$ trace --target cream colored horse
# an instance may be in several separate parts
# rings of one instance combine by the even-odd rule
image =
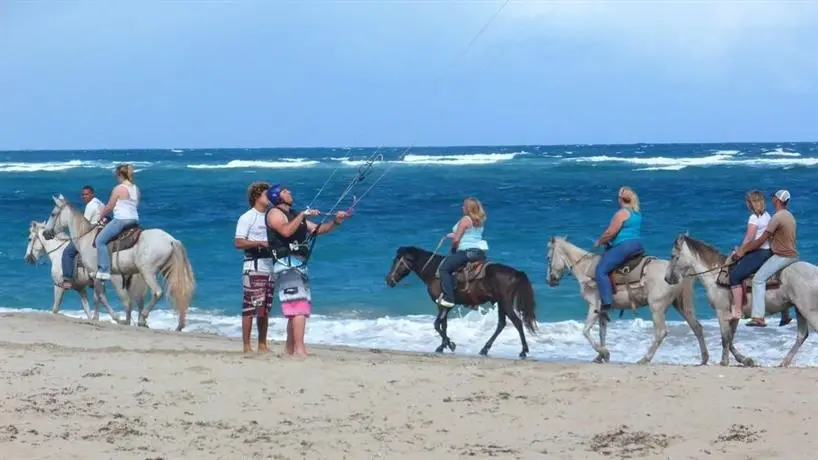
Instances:
[[[698,341],[701,353],[701,365],[707,364],[709,356],[704,339],[703,328],[695,316],[692,280],[676,285],[671,285],[664,281],[665,267],[669,262],[655,257],[650,260],[640,262],[632,275],[616,275],[623,276],[637,286],[617,286],[612,309],[638,308],[648,306],[651,312],[654,328],[654,339],[650,348],[637,364],[646,364],[650,362],[666,336],[667,330],[665,314],[671,304],[684,318],[692,330]],[[567,237],[551,237],[548,247],[548,283],[551,287],[558,285],[566,270],[570,270],[579,283],[581,296],[589,306],[583,334],[598,354],[594,362],[607,362],[610,358],[610,354],[605,345],[608,317],[606,313],[600,313],[600,301],[598,291],[593,278],[595,268],[601,256],[578,247],[567,241]],[[598,319],[599,325],[600,344],[591,339],[590,331]]]
[[[186,325],[186,316],[195,288],[194,275],[183,244],[161,228],[142,229],[139,239],[132,248],[120,250],[112,254],[111,274],[130,275],[141,274],[152,293],[152,300],[140,315],[138,325],[147,328],[147,317],[164,294],[157,280],[157,274],[161,273],[167,281],[168,294],[171,300],[171,304],[178,314],[178,324],[176,330],[181,331]],[[78,209],[64,199],[63,195],[53,196],[54,206],[47,221],[44,235],[53,237],[53,233],[67,228],[71,239],[80,254],[85,268],[93,275],[97,270],[97,253],[93,245],[96,235],[95,226],[88,221]],[[104,281],[95,279],[95,302],[102,302],[108,310],[112,311],[104,290]]]
[[[51,276],[54,287],[54,299],[51,313],[59,313],[61,303],[66,291],[61,285],[63,277],[61,258],[64,251],[70,240],[70,236],[63,233],[58,234],[54,239],[48,240],[44,238],[45,223],[32,221],[29,228],[29,234],[24,260],[33,265],[44,255],[48,256],[51,266]],[[111,280],[124,306],[126,314],[125,324],[131,324],[133,302],[137,302],[140,314],[144,307],[144,299],[147,292],[147,286],[141,276],[137,274],[129,277],[128,283],[123,283],[123,277],[119,275],[112,276]],[[89,320],[99,320],[99,312],[96,308],[94,315],[91,314],[86,291],[88,287],[93,287],[93,283],[84,266],[76,266],[71,289],[79,293],[81,305]],[[124,284],[128,285],[126,290]]]

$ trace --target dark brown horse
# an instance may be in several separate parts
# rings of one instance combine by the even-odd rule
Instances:
[[[519,333],[522,344],[521,358],[525,358],[529,351],[523,328],[523,323],[532,335],[536,331],[535,304],[533,288],[526,274],[509,266],[487,261],[470,262],[456,273],[455,303],[473,309],[482,304],[490,302],[497,304],[498,320],[496,330],[480,351],[480,355],[486,355],[497,337],[506,325],[506,317],[511,321]],[[415,247],[399,247],[385,282],[389,287],[393,287],[412,271],[425,283],[432,301],[437,299],[441,291],[440,281],[437,277],[437,270],[444,256]],[[438,306],[438,313],[433,325],[443,340],[435,352],[442,353],[447,346],[453,352],[457,346],[446,334],[449,308]]]

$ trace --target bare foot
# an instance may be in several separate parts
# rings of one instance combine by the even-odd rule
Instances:
[[[263,353],[268,352],[267,342],[265,341],[259,341],[258,344],[258,353]]]
[[[244,353],[250,353],[253,351],[250,343],[244,343],[243,349]]]

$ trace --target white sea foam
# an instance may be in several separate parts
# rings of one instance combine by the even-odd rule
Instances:
[[[800,157],[801,153],[790,150],[786,150],[780,147],[773,150],[763,152],[763,155],[768,156],[774,156],[795,157]]]
[[[294,168],[309,167],[318,164],[319,161],[294,158],[281,158],[283,159],[272,161],[250,160],[232,160],[225,164],[188,164],[186,168],[197,169],[225,169],[246,168],[275,169]]]
[[[104,161],[94,160],[90,161],[72,160],[59,162],[0,162],[0,172],[11,173],[50,172],[54,172],[68,170],[78,168],[89,168],[112,169],[122,162],[118,161]],[[153,162],[137,161],[132,161],[128,162],[136,167],[148,167],[154,164]]]
[[[778,153],[771,153],[774,155],[785,156],[785,158],[755,158],[738,155],[738,150],[720,150],[706,156],[698,157],[626,157],[602,155],[568,159],[564,161],[583,163],[624,163],[642,166],[638,171],[653,171],[662,170],[675,171],[690,167],[729,166],[772,167],[813,166],[818,165],[818,158],[801,158],[800,154],[792,155],[788,152]]]
[[[441,340],[433,328],[433,316],[423,315],[367,319],[341,318],[313,315],[309,321],[306,337],[307,344],[340,345],[431,353]],[[539,323],[538,335],[526,334],[531,358],[552,361],[591,361],[596,354],[582,334],[583,322],[569,321]],[[790,349],[796,337],[795,322],[785,327],[778,327],[771,320],[771,326],[764,328],[742,328],[737,346],[746,354],[765,366],[777,365]],[[447,333],[457,345],[456,354],[475,356],[495,329],[497,316],[493,308],[482,311],[452,310]],[[613,320],[608,329],[607,340],[612,362],[632,363],[641,358],[650,346],[653,336],[652,322],[639,319]],[[682,364],[698,364],[700,359],[697,341],[685,322],[669,321],[667,336],[654,358],[653,363]],[[212,332],[235,338],[241,337],[241,321],[239,316],[227,316],[193,308],[189,313],[187,331]],[[519,336],[510,322],[497,339],[490,353],[492,357],[516,358],[521,349]],[[715,320],[706,320],[702,323],[712,366],[717,364],[721,354],[721,341],[718,325]],[[818,366],[818,346],[815,341],[807,339],[796,358],[795,366]],[[160,309],[152,311],[149,322],[152,329],[173,330],[177,320],[169,309]],[[274,316],[270,321],[269,338],[282,341],[285,337],[286,319]],[[84,318],[84,312],[64,309],[61,313],[78,318]],[[0,311],[19,311],[27,309],[0,308]],[[102,315],[103,321],[110,321],[106,315]]]
[[[437,165],[475,165],[494,164],[499,162],[512,160],[525,152],[514,152],[512,153],[496,153],[474,154],[452,155],[424,155],[408,154],[402,159],[403,163],[412,164]]]

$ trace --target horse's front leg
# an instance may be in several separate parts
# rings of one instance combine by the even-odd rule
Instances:
[[[125,280],[124,276],[114,275],[111,279],[117,294],[124,307],[125,318],[123,322],[127,325],[130,325],[132,320],[132,300],[129,293],[125,287]]]
[[[588,313],[583,331],[584,336],[599,355],[592,361],[598,363],[608,362],[610,359],[610,353],[605,347],[600,344],[597,344],[591,336],[591,330],[599,318],[598,308],[599,303],[596,299],[589,302]]]
[[[442,353],[447,346],[453,353],[457,345],[451,341],[447,335],[447,321],[449,310],[450,309],[440,306],[438,308],[438,314],[435,320],[434,325],[435,329],[441,337],[441,344],[436,350],[437,353]]]
[[[722,330],[722,342],[724,346],[726,340],[727,347],[739,363],[746,367],[755,367],[755,363],[753,359],[745,356],[735,347],[735,340],[737,328],[739,321],[738,319],[731,319],[731,315],[729,311],[722,310],[718,310],[717,316],[719,316],[720,326]],[[722,365],[729,365],[729,358],[726,359],[722,358]],[[725,327],[727,332],[725,335]]]
[[[92,319],[92,315],[90,310],[90,306],[87,295],[87,291],[86,287],[76,289],[80,297],[81,305],[88,319],[90,320]]]
[[[59,313],[60,307],[65,291],[60,285],[54,284],[54,297],[52,309],[52,313],[56,314]]]
[[[647,352],[636,364],[646,364],[650,363],[659,347],[667,335],[667,328],[665,315],[665,311],[668,305],[661,305],[661,303],[655,301],[648,304],[651,310],[654,329],[654,339],[652,344]]]
[[[94,285],[96,301],[95,302],[95,309],[94,320],[99,322],[99,304],[102,303],[106,308],[112,320],[118,324],[122,324],[122,322],[114,311],[109,302],[105,293],[104,280],[95,280]]]

